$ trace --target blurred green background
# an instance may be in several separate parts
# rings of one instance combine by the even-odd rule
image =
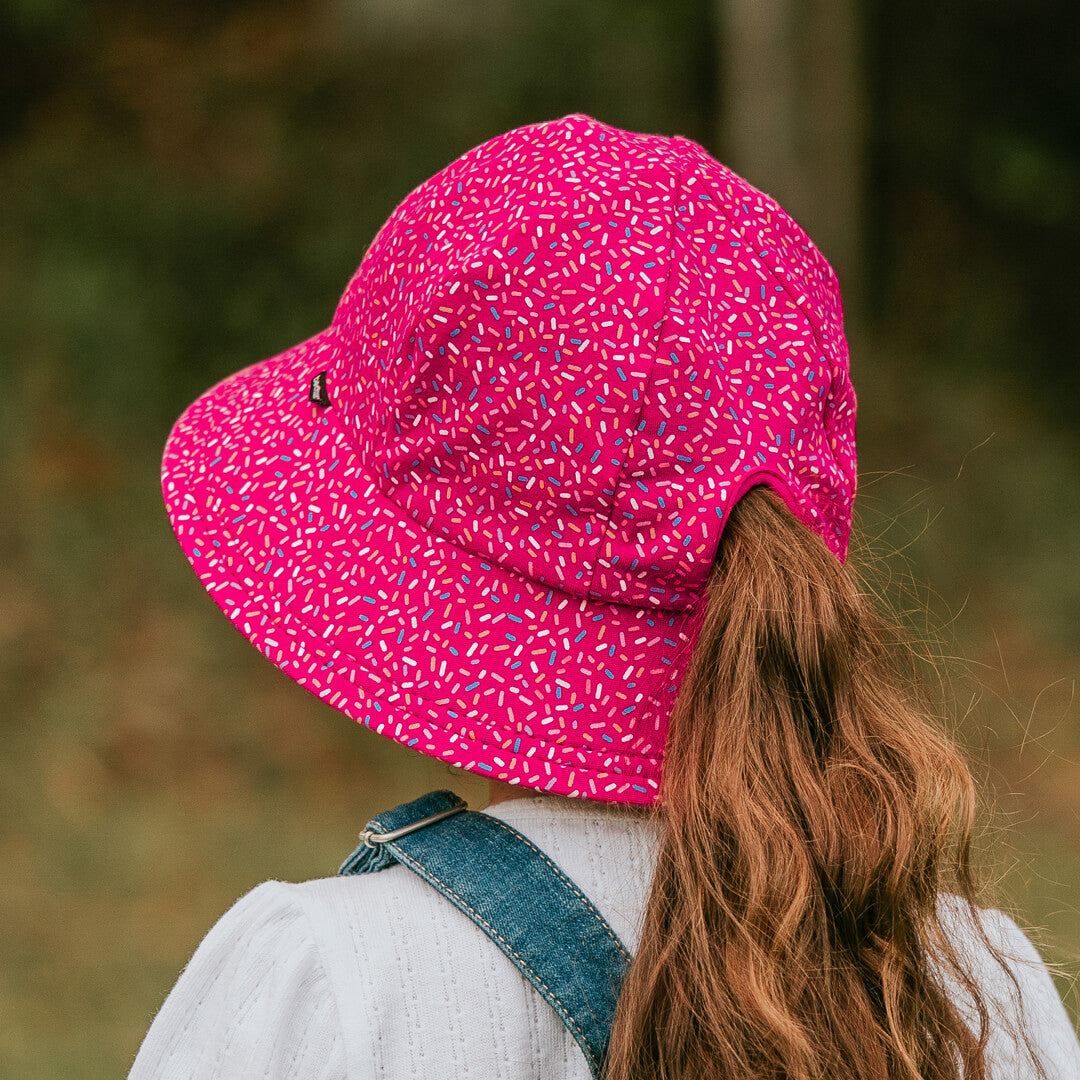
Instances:
[[[441,785],[484,803],[483,785],[374,737],[320,704],[255,654],[204,595],[174,541],[160,502],[157,461],[172,419],[212,381],[323,329],[373,233],[406,192],[464,150],[507,128],[580,110],[623,128],[691,136],[786,204],[840,271],[860,407],[860,552],[877,563],[914,632],[946,654],[943,687],[982,788],[990,828],[980,843],[989,877],[1052,962],[1072,1014],[1080,959],[1080,620],[1080,378],[1076,330],[1080,225],[1080,5],[1062,0],[309,0],[304,1],[4,0],[0,3],[0,719],[0,1076],[123,1076],[154,1013],[203,933],[238,896],[266,878],[300,879],[333,873],[371,811]]]

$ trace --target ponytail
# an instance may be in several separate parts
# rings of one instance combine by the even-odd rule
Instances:
[[[972,777],[961,755],[910,700],[896,629],[866,598],[850,573],[768,488],[755,487],[739,500],[726,527],[708,585],[704,622],[675,705],[666,744],[659,806],[663,838],[639,947],[620,997],[606,1064],[607,1080],[986,1080],[987,1004],[943,932],[939,895],[947,885],[988,948],[975,903],[969,853],[976,809]],[[933,972],[940,964],[970,996],[980,1025],[975,1035]]]

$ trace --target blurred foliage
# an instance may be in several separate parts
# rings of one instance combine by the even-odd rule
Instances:
[[[331,874],[371,811],[434,786],[452,786],[482,803],[484,786],[346,723],[262,660],[221,617],[178,553],[159,501],[156,461],[172,419],[211,382],[321,330],[376,228],[408,190],[467,148],[514,125],[582,110],[623,128],[684,133],[724,156],[717,121],[723,50],[710,4],[635,0],[307,0],[303,1],[1,0],[0,10],[0,500],[0,736],[6,767],[0,780],[0,921],[0,1075],[121,1076],[179,969],[215,917],[258,880]],[[1080,957],[1080,722],[1073,698],[1080,661],[1080,374],[1072,332],[1080,206],[1080,9],[1059,0],[864,0],[865,69],[870,91],[862,308],[849,313],[854,375],[860,398],[862,548],[916,633],[965,658],[942,667],[960,736],[971,750],[997,823],[983,841],[988,864],[1021,916],[1047,928],[1043,952],[1075,973]]]

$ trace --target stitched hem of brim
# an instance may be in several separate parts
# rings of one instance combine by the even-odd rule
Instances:
[[[246,573],[215,559],[209,559],[194,551],[189,551],[181,544],[181,548],[203,585],[234,624],[238,622],[232,613],[237,606],[223,607],[216,595],[224,583],[236,588],[250,606],[258,608],[261,625],[272,624],[291,636],[295,636],[285,623],[295,624],[308,640],[325,642],[318,628],[290,611],[286,620],[271,613],[278,599],[261,591],[251,583],[259,577],[256,567],[245,563]],[[450,703],[466,714],[471,708],[450,696],[434,698],[415,689],[405,689],[370,667],[360,655],[340,646],[330,647],[311,650],[317,655],[331,655],[335,664],[342,657],[354,666],[350,668],[338,666],[334,670],[364,692],[370,693],[370,685],[380,686],[383,680],[411,704],[413,699],[430,707],[435,715]],[[489,720],[483,723],[494,739],[490,744],[470,736],[466,727],[454,727],[429,718],[426,723],[439,728],[448,738],[474,742],[486,748],[501,747],[503,753],[516,753],[510,748],[516,742],[533,746],[535,754],[550,743],[500,728]],[[613,775],[628,776],[639,762],[654,770],[659,760],[656,755],[625,753],[610,755],[626,764],[627,768],[610,770]],[[566,740],[557,744],[562,751],[595,754],[597,746]],[[498,567],[497,573],[506,579],[525,584],[514,572]],[[167,509],[171,519],[173,515],[172,503],[167,501]],[[565,593],[568,598],[580,604],[582,599]],[[695,609],[684,614],[687,619],[697,613]],[[630,606],[604,603],[611,607]],[[440,544],[450,542],[434,537]],[[359,679],[353,677],[352,671],[359,675]],[[589,767],[578,766],[578,771]]]
[[[441,751],[421,750],[425,755],[485,777],[537,789],[605,801],[649,804],[656,800],[659,784],[660,758],[620,754],[623,758],[652,764],[655,775],[639,775],[567,763],[543,756],[557,748],[552,744],[515,734],[507,737],[507,742],[520,742],[518,751],[473,737],[418,710],[416,702],[436,710],[455,703],[448,697],[444,703],[404,689],[355,661],[353,656],[322,641],[314,628],[292,616],[282,620],[229,569],[184,553],[212,599],[235,627],[267,659],[315,697],[377,733],[415,750],[423,738],[424,729],[435,729],[453,745]],[[323,659],[318,670],[324,673],[322,684],[303,661],[308,656]],[[342,669],[336,662],[345,655],[356,666]],[[236,590],[236,604],[224,594],[226,587]],[[561,744],[572,752],[583,747]]]
[[[265,594],[247,584],[234,568],[204,560],[207,569],[219,578],[227,575],[230,583],[247,598],[250,604],[258,608],[264,621],[275,625],[285,633],[294,636],[284,620],[272,614],[273,601]],[[335,666],[333,670],[364,692],[371,694],[371,685],[380,686],[380,675],[366,663],[362,657],[344,648],[336,647],[330,651],[335,663],[338,658],[346,659],[352,667]],[[386,677],[385,682],[410,703],[413,699],[436,710],[444,708],[447,703],[452,703],[464,712],[469,708],[448,695],[444,698],[434,698],[417,690],[403,689]],[[488,748],[502,745],[503,749],[517,741],[539,748],[545,743],[498,727],[486,720],[485,727],[494,736],[491,744],[479,739],[478,744]],[[318,628],[289,612],[288,623],[294,623],[310,641],[321,641]],[[465,728],[452,726],[429,720],[449,738],[475,741]],[[632,765],[639,762],[654,766],[658,760],[655,756],[624,753],[611,756]],[[561,750],[595,753],[596,746],[567,740],[559,744]],[[218,591],[208,585],[212,581],[219,587],[220,581],[210,574],[201,575],[190,555],[186,555],[208,592]],[[628,770],[612,769],[614,775],[628,776]],[[255,568],[248,566],[249,574],[256,575]]]

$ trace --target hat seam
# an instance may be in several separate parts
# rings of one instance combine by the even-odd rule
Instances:
[[[815,344],[823,356],[828,357],[831,369],[838,367],[823,342],[816,318],[804,303],[797,301],[791,290],[778,274],[772,263],[766,260],[764,256],[755,249],[754,256],[760,260],[763,266],[774,280],[786,293],[794,306],[804,315],[811,330]],[[715,201],[720,211],[728,221],[733,231],[737,233],[740,240],[747,242],[747,227],[725,210],[723,198],[716,197]],[[698,176],[714,196],[718,195],[715,186],[715,180],[699,171]],[[756,192],[772,202],[792,223],[796,224],[773,197],[754,187]]]
[[[838,375],[843,376],[843,368],[824,344],[815,314],[805,304],[798,301],[786,282],[782,280],[771,262],[756,250],[753,254],[806,320],[819,353],[830,367],[830,388],[826,399],[832,399]],[[717,205],[728,221],[732,229],[743,242],[747,241],[746,229],[740,222],[725,211],[723,199],[715,198]],[[855,484],[855,476],[845,463],[838,458],[826,441],[827,448],[831,457],[851,484]],[[699,170],[697,174],[713,196],[717,196],[715,181]],[[828,432],[835,433],[835,423],[831,421],[823,402],[822,409],[822,422]],[[753,189],[775,204],[786,217],[791,218],[773,197],[757,188]],[[835,274],[830,264],[829,271],[835,280]],[[824,256],[818,251],[823,261]],[[807,235],[808,242],[813,243]]]
[[[604,545],[613,531],[614,514],[622,476],[637,440],[642,417],[645,412],[648,390],[651,385],[656,368],[664,329],[668,320],[672,276],[675,262],[674,253],[675,230],[677,226],[679,197],[684,187],[683,179],[691,167],[684,156],[680,162],[680,169],[676,175],[673,193],[674,210],[668,234],[668,259],[661,318],[656,330],[649,372],[642,388],[640,405],[629,436],[622,461],[615,475],[607,518],[599,535],[593,568],[588,587],[590,594],[594,591],[596,576],[603,553]]]

